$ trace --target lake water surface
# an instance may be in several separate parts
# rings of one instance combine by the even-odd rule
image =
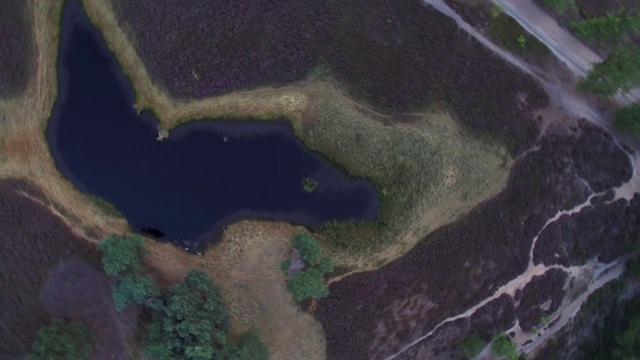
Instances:
[[[168,241],[191,245],[213,240],[224,227],[233,221],[245,218],[283,220],[302,225],[319,225],[329,220],[375,220],[379,203],[375,189],[370,182],[362,179],[351,179],[316,154],[309,151],[297,140],[290,125],[285,121],[199,121],[180,126],[164,141],[157,141],[156,120],[148,113],[138,115],[133,108],[133,90],[114,57],[107,49],[100,34],[91,26],[78,3],[72,1],[67,4],[63,14],[60,52],[58,61],[59,95],[47,132],[47,137],[58,168],[81,190],[101,197],[112,203],[138,232],[148,227]],[[317,180],[317,188],[311,193],[304,191],[301,179],[305,177]]]

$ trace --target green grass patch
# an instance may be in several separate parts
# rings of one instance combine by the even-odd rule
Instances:
[[[524,56],[546,57],[550,55],[550,50],[541,42],[535,37],[522,28],[515,19],[503,13],[501,13],[491,19],[488,29],[490,37],[499,45],[514,53]]]
[[[377,188],[380,201],[377,222],[329,222],[313,230],[339,266],[365,260],[372,265],[381,259],[374,255],[392,245],[405,250],[410,248],[429,231],[454,220],[469,209],[469,204],[476,201],[503,179],[506,169],[503,164],[504,149],[484,143],[464,133],[450,117],[442,113],[413,118],[412,123],[385,125],[371,118],[379,116],[355,108],[346,99],[319,99],[312,112],[316,114],[315,121],[295,126],[296,133],[308,147],[344,169],[352,176],[369,178]]]
[[[87,194],[87,197],[93,202],[102,210],[106,213],[111,216],[118,217],[124,217],[122,213],[111,203],[104,199],[98,196],[90,194]]]

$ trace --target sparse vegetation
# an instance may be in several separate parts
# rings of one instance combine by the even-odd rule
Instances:
[[[37,338],[33,345],[33,352],[27,358],[27,360],[81,360],[86,358],[91,352],[91,334],[87,326],[80,322],[67,322],[61,319],[54,319],[49,325],[41,329],[38,333]]]
[[[308,178],[304,177],[306,178],[302,178],[302,184],[304,191],[308,192],[309,193],[313,192],[316,188],[317,187],[317,183],[315,180]]]
[[[492,353],[496,356],[502,359],[509,360],[517,360],[519,356],[517,352],[516,345],[504,334],[499,334],[493,341],[491,348]]]
[[[116,217],[123,217],[122,213],[119,211],[117,209],[113,204],[102,198],[98,196],[89,194],[87,196],[95,203],[104,211],[109,215]]]
[[[117,310],[121,311],[128,306],[138,304],[142,304],[151,298],[158,296],[160,293],[158,287],[149,275],[141,276],[135,273],[127,273],[127,274],[119,278],[116,284],[113,288],[113,296]]]
[[[456,349],[464,355],[466,359],[470,360],[475,359],[478,354],[483,350],[486,344],[477,334],[473,334],[460,339],[456,344]]]
[[[506,14],[502,13],[492,19],[489,25],[488,29],[490,37],[500,45],[514,53],[526,56],[534,56],[543,58],[551,54],[549,49],[535,37],[522,28],[515,19]]]
[[[493,4],[490,9],[492,18],[496,18],[503,13],[503,9],[500,5],[496,4]]]
[[[554,9],[559,13],[562,14],[568,9],[574,11],[572,12],[577,12],[578,10],[575,0],[544,0],[544,4]]]

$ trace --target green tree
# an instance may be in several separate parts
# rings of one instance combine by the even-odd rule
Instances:
[[[312,266],[316,264],[320,259],[321,254],[322,250],[316,239],[312,237],[309,233],[305,232],[301,232],[293,235],[291,239],[292,246],[300,252],[302,256],[306,263]]]
[[[518,360],[518,355],[516,345],[504,334],[499,334],[494,340],[491,346],[491,350],[494,355],[500,358],[508,360]]]
[[[636,359],[640,358],[640,316],[636,316],[631,318],[629,326],[625,331],[615,336],[617,346],[613,351],[613,359]]]
[[[228,311],[221,297],[219,290],[207,276],[200,270],[189,270],[183,282],[173,286],[166,300],[157,302],[154,307],[156,311],[144,352],[151,358],[160,359],[179,358],[196,360],[203,359],[211,359],[211,355],[215,353],[222,353],[227,350],[228,344],[226,333],[229,328]]]
[[[292,277],[287,285],[287,289],[293,296],[295,300],[300,301],[310,297],[323,297],[328,296],[329,292],[325,284],[324,285],[323,275],[317,268],[310,268]]]
[[[33,351],[27,358],[27,360],[78,360],[86,358],[91,352],[91,335],[89,330],[83,323],[77,322],[71,322],[67,323],[59,319],[54,319],[49,326],[44,327],[38,332],[37,337],[33,345]]]
[[[456,343],[456,349],[462,353],[466,358],[470,360],[475,358],[482,350],[486,345],[484,341],[476,334],[472,334],[461,339]]]
[[[614,13],[608,13],[604,16],[593,18],[577,23],[571,25],[574,30],[581,36],[591,41],[596,40],[601,42],[615,40],[626,40],[630,33],[637,33],[640,29],[640,14],[625,14],[621,11]]]
[[[335,265],[334,261],[329,257],[327,256],[323,256],[319,264],[315,267],[323,274],[325,274],[330,273],[334,271]]]
[[[619,110],[615,117],[614,124],[615,127],[622,132],[626,133],[640,139],[640,102],[636,102],[623,108]]]
[[[144,244],[141,236],[136,235],[132,236],[125,236],[111,235],[103,240],[98,244],[98,248],[103,252],[103,256],[102,261],[105,272],[109,275],[115,276],[125,272],[137,270],[139,267],[139,259],[144,250]]]
[[[114,286],[112,286],[112,295],[114,299],[117,311],[122,311],[126,306],[137,304],[144,304],[147,300],[160,294],[159,289],[153,280],[149,275],[141,276],[134,273],[128,273],[120,278]]]
[[[600,95],[604,95],[608,96],[616,94],[620,90],[623,92],[627,92],[636,86],[640,84],[640,51],[640,46],[634,45],[630,45],[625,47],[617,47],[612,50],[607,58],[601,63],[596,64],[587,75],[578,85],[578,90]]]

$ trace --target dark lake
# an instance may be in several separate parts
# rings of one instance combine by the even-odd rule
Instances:
[[[131,86],[100,34],[88,21],[79,4],[74,1],[67,4],[63,14],[60,51],[58,60],[59,96],[46,133],[56,164],[62,173],[84,192],[102,197],[114,205],[137,231],[150,229],[165,240],[183,244],[188,241],[191,246],[214,239],[226,225],[235,220],[247,218],[282,220],[306,226],[319,225],[330,220],[375,220],[379,203],[375,188],[367,180],[350,178],[321,157],[305,148],[286,121],[265,122],[247,121],[202,120],[177,127],[165,141],[157,141],[157,122],[150,113],[137,114],[133,108],[134,94]],[[303,189],[302,178],[310,178],[317,182],[317,188],[310,193]]]

